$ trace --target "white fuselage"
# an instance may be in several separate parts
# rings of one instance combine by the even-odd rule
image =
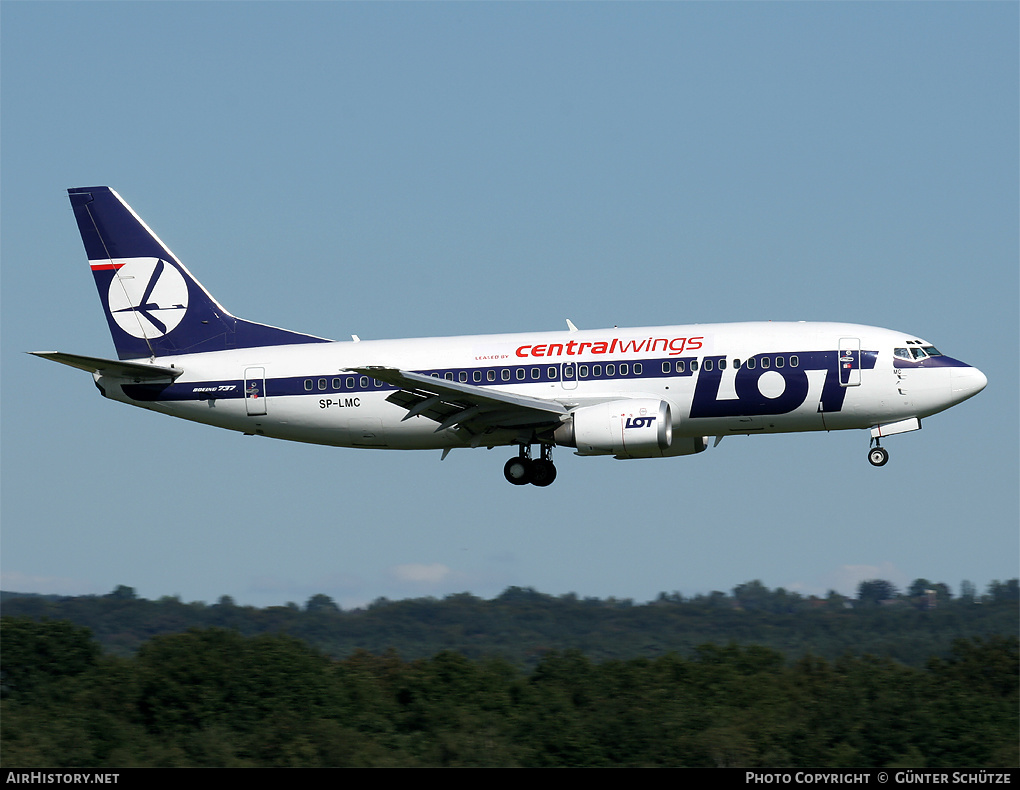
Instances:
[[[251,434],[335,446],[404,449],[435,449],[467,446],[467,439],[454,427],[437,429],[437,422],[420,415],[407,418],[409,410],[386,400],[397,389],[351,369],[379,366],[410,371],[482,388],[556,402],[568,410],[621,399],[648,398],[669,403],[674,437],[867,428],[932,415],[976,394],[987,381],[980,371],[943,355],[898,362],[893,350],[929,345],[905,333],[854,324],[752,322],[643,328],[282,345],[159,357],[155,362],[185,371],[171,384],[146,384],[95,374],[106,396],[178,417]],[[477,446],[507,445],[520,441],[517,431],[499,428],[471,444]]]

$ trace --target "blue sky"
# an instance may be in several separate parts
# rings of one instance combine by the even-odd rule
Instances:
[[[0,588],[66,594],[104,593],[123,583],[145,596],[211,601],[225,594],[260,607],[327,593],[349,608],[375,599],[468,592],[490,598],[512,584],[552,593],[650,600],[660,592],[707,593],[754,579],[808,594],[849,593],[865,578],[986,583],[1018,574],[1018,303],[1019,12],[1016,3],[5,3],[0,8],[2,466]],[[101,399],[86,375],[23,354],[43,349],[112,357],[112,347],[64,189],[106,183],[120,193],[229,310],[245,318],[330,337],[388,338],[560,329],[568,316],[581,328],[766,319],[851,321],[908,331],[983,369],[991,382],[981,395],[886,443],[892,460],[881,470],[866,463],[867,432],[731,438],[697,457],[625,462],[557,453],[559,480],[548,489],[510,487],[501,476],[507,449],[420,453],[345,450],[261,440],[171,419]]]

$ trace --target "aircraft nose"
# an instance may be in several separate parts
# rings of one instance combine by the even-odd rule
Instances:
[[[971,397],[982,391],[987,386],[987,377],[978,369],[974,367],[952,368],[951,381],[953,400],[961,401]]]

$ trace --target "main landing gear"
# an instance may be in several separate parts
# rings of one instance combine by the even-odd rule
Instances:
[[[521,444],[518,456],[508,460],[504,467],[504,475],[508,482],[515,485],[525,485],[529,483],[536,486],[543,487],[550,485],[556,478],[556,469],[552,461],[552,445],[541,444],[541,458],[532,459],[530,445]]]
[[[868,459],[871,464],[876,467],[884,466],[889,461],[889,452],[880,446],[878,437],[873,439],[874,444],[868,452]]]

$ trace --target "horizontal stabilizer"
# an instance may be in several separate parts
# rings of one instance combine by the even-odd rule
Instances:
[[[184,372],[182,368],[106,359],[56,352],[27,352],[33,355],[89,372],[109,376],[132,379],[137,382],[148,381],[162,381],[168,379],[175,379]]]

